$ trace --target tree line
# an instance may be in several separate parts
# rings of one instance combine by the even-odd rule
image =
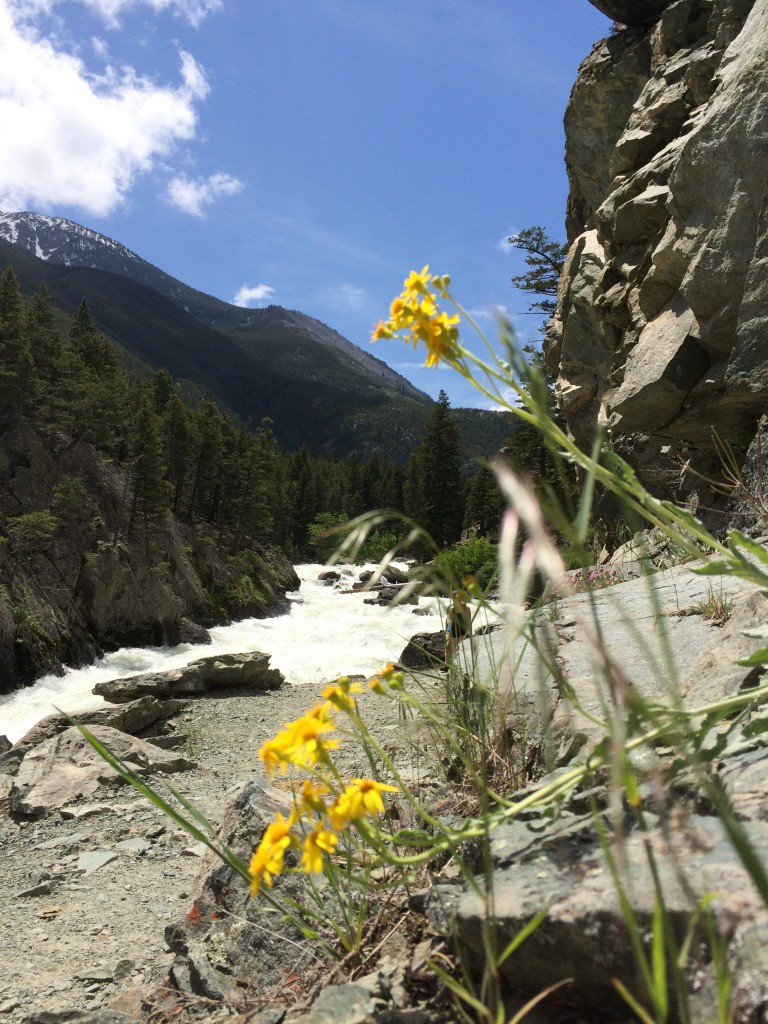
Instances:
[[[404,468],[378,452],[367,459],[280,449],[267,420],[253,433],[207,398],[190,401],[167,371],[125,370],[117,347],[99,331],[85,298],[68,320],[53,306],[44,283],[26,303],[11,266],[0,277],[0,421],[7,426],[23,417],[68,439],[67,444],[85,439],[123,470],[127,482],[123,523],[126,533],[142,534],[147,542],[168,511],[204,526],[214,540],[236,553],[256,541],[275,543],[294,559],[317,555],[318,526],[347,520],[375,508],[389,508],[412,518],[430,534],[441,548],[456,542],[466,527],[493,534],[501,514],[501,499],[490,468],[482,465],[470,479],[462,475],[458,431],[447,396],[442,391],[426,426],[422,442]]]

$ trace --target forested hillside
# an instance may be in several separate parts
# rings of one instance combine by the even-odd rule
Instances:
[[[493,529],[499,517],[487,512],[500,498],[485,469],[471,479],[463,473],[458,424],[445,396],[434,406],[413,456],[403,468],[378,451],[365,459],[282,449],[267,419],[252,430],[212,401],[179,386],[166,368],[155,372],[129,359],[98,329],[86,298],[71,312],[55,307],[44,283],[26,303],[17,276],[10,266],[0,278],[0,652],[5,689],[64,663],[86,660],[107,647],[177,640],[185,617],[204,625],[278,609],[285,590],[297,584],[288,560],[323,558],[327,552],[324,530],[372,509],[389,508],[420,523],[441,547],[457,542],[465,525]],[[406,529],[394,519],[371,538],[367,554],[377,556]],[[383,420],[380,425],[383,448],[391,437]]]
[[[187,388],[210,398],[255,431],[267,416],[281,446],[295,451],[305,445],[313,451],[369,457],[385,446],[390,459],[404,466],[416,449],[435,403],[370,352],[361,350],[333,330],[303,314],[273,306],[262,309],[243,309],[196,291],[147,263],[114,241],[71,222],[27,213],[0,217],[0,228],[8,228],[7,217],[14,217],[14,243],[0,236],[0,267],[12,264],[25,295],[30,296],[44,282],[54,304],[72,311],[86,295],[96,325],[129,356],[154,370],[165,369]],[[475,409],[457,410],[464,469],[470,470],[474,460],[500,448],[507,433],[506,426],[496,413]],[[46,259],[38,258],[34,252],[46,252]]]

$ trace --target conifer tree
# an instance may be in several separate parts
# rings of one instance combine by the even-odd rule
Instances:
[[[530,294],[542,295],[546,298],[531,303],[528,312],[551,316],[555,311],[559,281],[567,253],[568,247],[550,238],[541,226],[534,226],[522,230],[507,240],[510,245],[526,253],[525,262],[529,269],[524,274],[515,276],[511,279],[514,286]]]
[[[421,523],[441,548],[460,539],[464,509],[463,483],[460,468],[458,429],[450,410],[450,404],[447,394],[441,390],[434,410],[427,424],[426,431],[421,447],[421,464],[424,506]]]
[[[191,472],[195,443],[195,435],[191,412],[183,403],[178,394],[173,392],[165,404],[162,416],[166,455],[166,475],[172,489],[172,510],[177,514],[181,511],[185,496],[185,489]]]
[[[202,402],[194,414],[195,438],[191,487],[187,510],[187,514],[190,518],[196,514],[208,519],[214,497],[222,450],[222,424],[223,416],[214,403],[207,399]]]
[[[494,535],[498,533],[505,503],[494,473],[487,463],[482,463],[470,482],[467,492],[467,499],[464,520],[464,528],[476,528],[480,536]]]
[[[8,267],[0,279],[0,414],[15,420],[33,405],[37,390],[37,378],[35,366],[26,336],[24,306],[18,281],[12,268]]]
[[[106,337],[99,332],[90,311],[87,301],[84,297],[78,309],[72,316],[70,322],[69,340],[86,367],[93,371],[99,376],[112,376],[117,368],[117,359],[114,347]]]
[[[140,400],[136,416],[132,448],[133,463],[132,470],[132,481],[133,495],[131,525],[139,521],[143,528],[146,556],[150,554],[150,536],[161,520],[168,508],[168,488],[165,478],[165,448],[161,420],[154,411],[153,403],[149,395],[145,393]]]
[[[48,291],[42,282],[27,306],[25,323],[26,333],[38,380],[38,403],[41,414],[47,423],[53,418],[54,395],[60,379],[60,367],[62,343]]]

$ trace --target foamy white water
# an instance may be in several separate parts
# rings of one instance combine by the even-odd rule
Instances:
[[[316,579],[323,567],[309,564],[295,567],[302,581],[301,590],[289,595],[290,613],[269,619],[250,619],[210,630],[213,642],[205,646],[181,645],[170,648],[122,648],[86,668],[68,670],[64,676],[44,676],[33,685],[0,698],[0,733],[14,742],[39,720],[57,709],[72,714],[105,706],[105,701],[91,692],[98,682],[151,671],[161,671],[183,666],[196,659],[214,654],[259,651],[272,654],[271,667],[280,669],[290,684],[317,688],[342,674],[373,674],[387,662],[397,658],[411,635],[441,628],[437,598],[419,599],[420,608],[430,610],[428,617],[413,616],[414,606],[381,607],[363,604],[365,593],[343,594],[336,587],[326,587]],[[356,570],[348,579],[349,588],[360,570]]]

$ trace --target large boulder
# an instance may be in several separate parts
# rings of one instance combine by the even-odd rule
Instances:
[[[518,823],[499,829],[492,841],[493,912],[497,947],[502,949],[546,906],[546,917],[500,969],[507,987],[520,998],[531,998],[548,986],[568,981],[564,994],[578,1009],[578,1019],[627,1020],[631,1016],[613,981],[618,978],[643,1005],[648,997],[616,886],[595,833],[594,813],[582,817],[566,816],[544,832]],[[768,914],[756,889],[740,861],[719,818],[699,816],[686,819],[684,828],[653,827],[633,833],[621,841],[619,870],[641,936],[653,934],[656,884],[660,887],[667,913],[680,939],[700,922],[701,905],[714,897],[712,929],[727,950],[727,968],[736,1020],[763,1021],[766,1005],[764,980],[767,963],[764,938],[768,927]],[[480,969],[488,904],[480,884],[454,899],[454,934],[469,968]],[[717,1022],[715,976],[703,930],[700,939],[691,944],[687,961],[689,1019],[705,1024]],[[768,855],[768,827],[763,820],[743,825],[744,834],[760,861]],[[652,851],[657,874],[654,880],[648,858]],[[435,905],[442,894],[437,887],[430,899]]]
[[[267,929],[263,927],[263,907],[256,901],[250,902],[248,884],[229,867],[211,856],[192,896],[190,906],[183,918],[165,928],[166,943],[176,955],[168,977],[169,985],[183,992],[208,999],[241,1002],[245,997],[257,995],[284,978],[285,962],[281,938],[292,945],[302,938],[299,932],[276,917]],[[287,795],[252,777],[243,782],[232,795],[225,808],[219,836],[245,863],[277,812],[288,815],[290,804]],[[297,876],[287,875],[276,880],[275,893],[300,898],[301,883]]]
[[[14,750],[28,750],[55,736],[69,728],[76,723],[90,727],[98,725],[106,726],[133,736],[149,727],[177,713],[186,706],[186,702],[174,699],[161,701],[152,696],[146,695],[117,708],[109,707],[81,713],[70,716],[60,713],[54,713],[45,717],[39,721],[12,746]],[[0,753],[4,752],[0,743]]]
[[[445,664],[445,633],[440,631],[432,633],[417,633],[412,636],[400,655],[398,663],[407,669],[425,669],[438,667]]]
[[[280,671],[269,667],[271,656],[261,652],[250,652],[238,654],[223,654],[196,660],[183,667],[163,672],[154,672],[98,683],[92,691],[112,703],[121,704],[145,696],[162,697],[199,696],[217,689],[243,689],[258,692],[280,688],[286,680]]]
[[[96,751],[76,727],[70,727],[27,752],[14,779],[10,797],[11,814],[18,817],[41,817],[73,801],[91,796],[103,785],[117,782],[120,776]],[[136,773],[143,775],[158,772],[165,774],[187,770],[193,766],[188,759],[106,726],[96,725],[90,730],[95,737]]]

